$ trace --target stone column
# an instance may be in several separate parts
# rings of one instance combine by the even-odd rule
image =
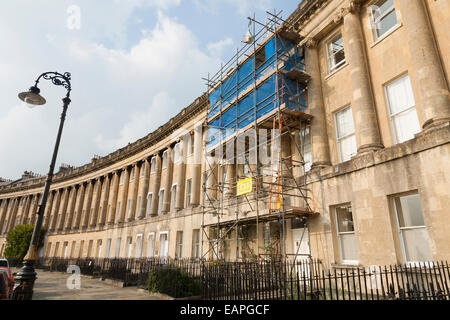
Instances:
[[[192,178],[191,204],[195,206],[200,204],[200,194],[202,193],[201,182],[201,178],[202,172],[201,165],[203,157],[203,143],[202,134],[202,128],[201,124],[194,129],[194,154],[192,168],[193,173]]]
[[[62,231],[63,229],[68,204],[70,189],[70,187],[66,188],[65,188],[63,192],[61,205],[59,210],[57,227],[57,231]]]
[[[15,226],[18,225],[20,225],[23,218],[25,203],[26,196],[22,196],[18,198],[19,202],[18,203],[18,207],[15,219]]]
[[[112,175],[108,174],[104,177],[104,181],[102,187],[103,188],[102,195],[100,201],[101,204],[100,217],[98,225],[102,227],[103,226],[105,225],[107,210],[108,212],[108,203],[110,188],[110,184],[111,176]]]
[[[124,169],[124,174],[125,174],[123,187],[121,201],[121,205],[118,222],[121,223],[125,222],[125,217],[127,208],[128,192],[129,188],[130,176],[130,167],[128,167]]]
[[[65,231],[70,231],[73,222],[73,218],[75,210],[76,203],[79,186],[77,185],[78,186],[71,187],[71,189],[68,207],[67,212],[67,217],[64,228]]]
[[[224,187],[225,193],[225,197],[228,198],[235,196],[235,187],[234,187],[236,183],[235,179],[236,175],[236,166],[235,164],[227,163],[226,166],[225,189]]]
[[[3,199],[1,200],[0,211],[0,234],[2,234],[2,233],[4,222],[6,218],[7,211],[9,199]]]
[[[377,150],[384,147],[381,142],[381,138],[378,125],[377,116],[375,108],[366,56],[365,47],[360,18],[360,5],[352,1],[349,7],[344,10],[344,28],[345,32],[344,36],[347,52],[345,52],[347,60],[349,64],[352,92],[352,107],[354,118],[356,140],[358,153],[362,153]]]
[[[4,211],[2,226],[2,227],[0,230],[0,234],[4,234],[6,231],[9,220],[9,215],[13,200],[11,199],[7,199],[7,202]]]
[[[13,204],[10,214],[9,222],[8,224],[8,228],[6,232],[7,233],[13,229],[15,225],[15,222],[17,214],[19,203],[19,198],[15,198]]]
[[[95,195],[92,202],[93,202],[92,207],[93,207],[92,212],[92,214],[89,226],[94,229],[97,225],[98,217],[98,213],[101,201],[102,196],[103,184],[103,177],[100,177],[96,179],[95,188]]]
[[[31,199],[32,196],[28,195],[29,196],[26,196],[23,206],[22,215],[22,219],[20,223],[23,225],[27,224],[28,223],[30,207]]]
[[[41,195],[39,193],[35,195],[35,202],[33,203],[32,212],[31,210],[30,224],[34,225],[37,217],[38,210],[40,198]]]
[[[54,197],[53,206],[50,217],[50,225],[49,230],[50,232],[54,231],[56,227],[56,223],[58,215],[61,199],[62,194],[62,190],[60,189],[58,190],[57,190]]]
[[[165,178],[163,183],[164,191],[165,189],[164,195],[162,212],[163,214],[167,214],[171,208],[170,207],[171,192],[172,184],[173,165],[172,152],[172,147],[167,148],[167,165],[165,174]]]
[[[310,130],[312,153],[312,168],[321,167],[331,165],[330,158],[325,112],[319,63],[319,57],[317,45],[317,41],[313,39],[309,39],[306,44],[306,71],[311,77],[308,82],[308,88],[307,95],[309,112],[313,117],[311,121]]]
[[[155,173],[153,173],[151,178],[152,180],[152,202],[151,206],[150,211],[151,216],[156,216],[158,213],[159,196],[159,192],[161,185],[161,181],[162,161],[161,157],[158,153],[156,156],[155,154],[155,164],[156,168],[155,169]]]
[[[178,163],[174,163],[174,170],[173,179],[177,185],[177,192],[175,202],[175,207],[174,209],[178,210],[184,208],[185,182],[186,172],[185,162],[186,164],[186,158],[187,144],[185,144],[181,141],[178,146],[179,151],[180,155],[180,160]]]
[[[78,230],[80,227],[80,223],[83,210],[84,197],[85,197],[86,184],[85,182],[80,185],[80,186],[77,193],[77,202],[75,212],[76,213],[74,223],[72,230]]]
[[[118,192],[120,176],[120,169],[119,171],[115,171],[112,178],[113,180],[112,184],[111,197],[109,198],[108,211],[109,209],[108,220],[108,225],[113,225],[115,222],[116,207],[117,205]]]
[[[140,220],[144,219],[146,215],[147,199],[148,192],[149,188],[150,164],[149,159],[145,159],[142,165],[141,170],[141,171],[144,170],[144,174],[142,180],[141,182],[140,180],[141,191],[140,193],[141,197],[141,201],[140,208],[137,208],[138,212],[138,219]],[[154,194],[153,197],[154,199]]]
[[[218,173],[217,166],[214,162],[215,161],[213,156],[207,156],[205,165],[206,171],[205,169],[206,178],[205,176],[206,182],[206,198],[205,200],[208,206],[211,202],[215,200],[217,196],[216,186]]]
[[[94,186],[95,180],[90,180],[88,183],[87,189],[85,193],[85,199],[83,207],[83,214],[81,228],[84,229],[88,227],[89,217],[92,210],[91,207]]]
[[[52,190],[49,195],[48,201],[46,205],[44,216],[43,227],[46,229],[50,228],[49,227],[49,225],[51,213],[53,206],[53,200],[55,196],[55,192],[56,191]],[[37,195],[35,195],[33,201],[33,208],[36,203],[37,201]],[[36,213],[32,211],[32,215],[34,215]]]
[[[136,164],[133,164],[134,170],[134,175],[133,180],[130,187],[130,194],[129,198],[130,202],[129,216],[127,217],[127,221],[134,221],[135,219],[136,213],[137,207],[136,209],[137,203],[137,197],[139,185],[140,173],[140,166],[138,163],[134,163]]]
[[[411,58],[412,72],[416,85],[423,120],[422,127],[426,129],[440,123],[450,121],[450,100],[448,84],[447,84],[432,30],[429,21],[428,13],[423,0],[399,0],[402,19],[405,26],[405,32],[408,42],[408,46]]]

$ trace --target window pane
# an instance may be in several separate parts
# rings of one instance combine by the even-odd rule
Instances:
[[[398,113],[411,107],[415,106],[415,102],[412,90],[410,79],[408,75],[394,81],[387,86],[387,90],[388,96],[391,115]]]
[[[403,237],[406,256],[407,262],[428,261],[432,260],[429,244],[429,240],[428,235],[426,228],[420,228],[416,229],[412,229],[402,230]]]
[[[379,38],[397,24],[397,19],[395,10],[391,12],[380,21],[377,25],[377,32]]]
[[[395,131],[398,144],[408,140],[413,139],[416,133],[420,132],[420,126],[415,108],[414,108],[407,111],[397,115],[393,119],[396,133]]]
[[[355,155],[357,151],[356,144],[356,139],[354,135],[342,139],[340,142],[341,146],[341,161],[347,161],[351,159],[351,157]]]
[[[341,34],[339,34],[331,40],[328,44],[327,46],[329,63],[329,67],[330,71],[332,70],[339,65],[342,64],[345,59],[345,56],[343,43],[343,39]]]
[[[340,234],[341,246],[342,260],[346,261],[351,260],[358,260],[358,253],[356,243],[356,238],[354,234],[342,234],[341,236]]]
[[[398,215],[399,223],[401,228],[406,227],[410,227],[423,226],[425,225],[419,195],[415,193],[414,195],[410,195],[397,198],[395,200],[396,207]]]
[[[336,210],[337,219],[338,227],[338,232],[353,232],[354,230],[352,214],[351,206],[344,206],[340,207],[337,207]]]
[[[382,1],[378,1],[375,5],[379,7],[380,11],[382,14],[384,13],[392,7],[393,7],[393,0],[380,0]]]
[[[346,135],[350,134],[354,132],[354,127],[352,111],[351,107],[349,107],[345,109],[336,113],[336,118],[337,132],[338,138],[340,138]]]

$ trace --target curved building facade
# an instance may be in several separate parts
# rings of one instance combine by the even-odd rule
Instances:
[[[309,256],[322,259],[329,265],[377,265],[450,259],[450,214],[450,135],[449,60],[450,9],[447,1],[415,0],[344,1],[340,0],[304,0],[275,32],[294,46],[287,48],[301,59],[303,70],[286,69],[285,76],[294,81],[305,104],[298,110],[291,110],[286,100],[263,115],[255,111],[255,117],[248,126],[280,130],[287,138],[279,137],[279,160],[290,165],[274,170],[274,135],[267,143],[271,163],[236,163],[219,161],[216,167],[211,166],[209,156],[219,157],[208,149],[213,141],[210,129],[216,118],[223,120],[234,103],[238,111],[248,94],[245,88],[221,107],[216,116],[212,111],[214,91],[243,67],[250,57],[242,60],[204,94],[161,127],[147,136],[104,157],[92,159],[91,163],[75,168],[61,168],[54,178],[44,217],[44,226],[48,231],[40,257],[168,257],[236,260],[278,253],[289,258]],[[0,181],[0,255],[4,252],[7,233],[18,224],[34,223],[45,178],[25,174],[20,181]],[[263,45],[267,62],[271,36],[253,51],[256,70]],[[260,77],[253,72],[255,96],[272,71],[266,71]],[[253,182],[249,192],[239,193],[246,177]],[[282,187],[278,180],[283,180],[284,169],[288,171],[293,180]],[[236,129],[239,133],[240,114],[237,110]],[[279,82],[278,60],[274,78]],[[277,97],[284,97],[276,86]],[[287,120],[281,124],[280,113]],[[258,147],[264,142],[258,137]]]

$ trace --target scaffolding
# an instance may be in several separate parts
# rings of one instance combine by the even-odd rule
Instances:
[[[308,114],[304,97],[310,76],[304,70],[304,49],[297,46],[301,36],[291,30],[291,26],[281,18],[281,12],[267,12],[268,16],[265,24],[249,17],[249,36],[244,46],[212,76],[208,75],[207,82],[209,103],[206,120],[206,137],[204,157],[201,251],[205,260],[225,260],[225,241],[236,241],[236,259],[245,258],[240,253],[249,231],[248,226],[256,225],[256,251],[252,255],[256,259],[279,257],[286,258],[286,220],[293,218],[302,220],[307,228],[307,217],[314,213],[309,204],[310,192],[306,186],[307,178],[306,161],[303,156],[308,128],[312,117]],[[270,249],[270,223],[276,223],[279,242],[275,244],[276,252]],[[260,241],[260,224],[263,224],[263,248],[261,254]],[[204,242],[208,244],[207,250],[203,250]],[[240,190],[245,183],[247,190]]]

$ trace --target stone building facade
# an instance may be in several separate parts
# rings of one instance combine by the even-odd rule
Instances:
[[[310,149],[306,150],[311,161],[306,183],[311,195],[310,205],[317,214],[309,216],[307,226],[293,219],[287,221],[284,244],[288,257],[299,252],[320,259],[330,266],[355,265],[377,265],[450,259],[450,111],[449,83],[450,61],[450,3],[445,0],[394,0],[362,1],[340,0],[303,0],[285,23],[301,36],[298,45],[305,51],[305,68],[310,77],[307,90],[307,113],[313,116],[309,129]],[[199,258],[204,256],[211,246],[202,235],[202,225],[213,224],[216,217],[203,216],[202,211],[205,161],[188,161],[205,147],[204,125],[208,101],[205,93],[168,122],[147,136],[102,158],[96,158],[84,166],[62,170],[55,175],[44,217],[44,227],[49,231],[40,256],[81,257],[155,257]],[[7,232],[17,224],[34,223],[45,177],[23,177],[21,181],[0,183],[0,256],[4,251]],[[229,239],[225,259],[232,260],[242,257],[242,242]],[[247,234],[253,239],[258,235],[264,244],[264,226]]]

